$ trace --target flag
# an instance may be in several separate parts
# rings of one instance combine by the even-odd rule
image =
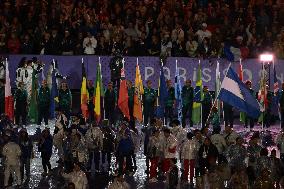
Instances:
[[[87,119],[89,114],[88,112],[88,108],[89,94],[87,88],[87,81],[86,72],[83,60],[82,63],[82,76],[81,93],[81,107],[82,115],[83,115],[85,119]]]
[[[182,121],[182,101],[181,92],[182,90],[181,85],[179,72],[177,64],[177,60],[176,62],[176,66],[175,79],[175,94],[176,104],[178,112],[178,119],[181,123]]]
[[[219,65],[220,67],[218,60],[217,63],[216,72],[215,87],[215,99],[217,99],[217,96],[220,89],[221,84],[220,77],[220,70]],[[218,100],[216,100],[218,111],[218,115],[220,120],[220,101]]]
[[[5,82],[5,114],[10,118],[8,119],[13,120],[14,116],[14,102],[13,97],[11,91],[11,87],[9,73],[9,67],[7,59],[6,58],[6,62],[5,69],[6,69],[5,73],[6,77]]]
[[[156,113],[158,118],[160,118],[164,119],[165,109],[165,104],[168,97],[168,92],[166,84],[166,80],[164,75],[163,66],[161,66],[160,71],[159,85],[158,92],[158,100],[157,113]]]
[[[103,87],[102,82],[101,67],[100,60],[97,66],[96,80],[94,84],[94,93],[93,97],[94,109],[94,113],[97,120],[97,122],[99,122],[101,118],[101,97],[102,97],[104,93],[103,90],[104,90]]]
[[[280,97],[279,92],[279,85],[277,77],[276,70],[274,63],[273,62],[273,66],[274,74],[273,72],[274,77],[273,86],[273,90],[274,94],[271,106],[272,106],[271,111],[272,114],[276,116],[279,116],[280,119],[281,115],[281,112],[279,112],[278,103]]]
[[[249,49],[247,47],[243,47],[237,48],[227,44],[224,47],[224,53],[226,58],[231,62],[233,62],[238,61],[238,60],[247,58],[249,53]]]
[[[276,96],[279,90],[279,86],[276,72],[275,66],[273,63],[274,75],[274,82],[273,87],[274,95]]]
[[[250,92],[249,90],[244,83],[240,80],[238,76],[232,68],[230,67],[228,70],[227,74],[223,80],[218,98],[224,102],[227,103],[243,112],[244,112],[249,116],[253,118],[258,118],[260,115],[260,106],[257,100]]]
[[[144,90],[141,75],[138,63],[137,64],[136,66],[135,87],[134,101],[133,116],[140,122],[144,121],[143,120],[142,100],[142,96],[144,92]]]
[[[59,101],[58,96],[58,89],[56,80],[56,76],[55,75],[56,71],[53,67],[52,74],[52,82],[51,93],[50,114],[50,118],[55,118],[55,109]]]
[[[35,70],[33,70],[32,77],[32,82],[31,97],[29,107],[29,116],[31,123],[37,123],[38,119],[38,103],[37,105],[38,99],[38,90],[37,92],[38,85],[37,87],[38,82],[37,82]]]
[[[258,95],[258,99],[260,103],[261,107],[261,112],[262,112],[258,120],[258,122],[262,122],[264,118],[264,112],[267,106],[267,95],[266,82],[265,71],[264,64],[262,64],[262,69],[261,74],[260,85]]]
[[[193,124],[196,124],[201,123],[201,102],[203,98],[202,75],[201,67],[200,62],[198,66],[197,75],[196,86],[194,90],[194,98],[192,114],[192,118]]]
[[[128,118],[129,121],[130,119],[130,117],[128,103],[128,93],[127,84],[125,78],[124,64],[123,67],[121,70],[121,78],[119,92],[118,106],[121,111],[126,118]]]
[[[240,59],[239,63],[239,67],[238,71],[239,73],[238,74],[239,78],[243,83],[243,71],[241,59]],[[240,112],[240,121],[243,123],[245,123],[245,113],[244,112]]]

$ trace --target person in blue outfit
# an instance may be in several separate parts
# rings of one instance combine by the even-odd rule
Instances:
[[[126,158],[126,171],[128,174],[132,174],[132,165],[131,156],[131,152],[133,148],[133,142],[131,138],[131,133],[129,128],[128,127],[128,122],[124,121],[123,121],[120,126],[121,129],[120,130],[118,134],[117,141],[118,143],[117,148],[119,167],[119,174],[123,174],[124,173],[123,166],[124,162],[124,158]]]

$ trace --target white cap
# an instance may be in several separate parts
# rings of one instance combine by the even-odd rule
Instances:
[[[207,27],[207,24],[206,23],[202,23],[203,28],[204,27]]]

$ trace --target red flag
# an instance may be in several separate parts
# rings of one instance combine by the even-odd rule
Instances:
[[[9,74],[8,63],[6,58],[6,73],[5,90],[5,114],[11,119],[9,120],[13,120],[14,114],[14,102],[13,97],[11,91],[10,79]]]
[[[125,79],[124,66],[121,71],[121,78],[119,92],[118,106],[121,111],[128,120],[130,120],[129,110],[128,103],[128,95],[127,84]]]

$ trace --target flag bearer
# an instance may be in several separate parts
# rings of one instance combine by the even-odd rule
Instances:
[[[247,128],[248,124],[249,121],[250,127],[251,130],[254,126],[254,119],[250,117],[247,115],[245,117],[245,128]],[[249,90],[252,95],[255,96],[256,96],[256,94],[254,90],[252,88],[252,82],[249,80],[247,80],[245,84]]]
[[[281,92],[279,96],[280,114],[281,112],[281,127],[283,130],[284,126],[284,81],[282,84],[282,88]]]
[[[47,127],[48,123],[49,112],[50,104],[50,91],[48,87],[47,88],[47,83],[45,79],[44,81],[43,79],[41,88],[39,89],[38,98],[38,108],[39,112],[38,121],[38,125],[42,125],[41,124],[42,119],[44,119],[45,124]]]
[[[175,90],[173,86],[172,87],[172,82],[171,80],[167,80],[167,84],[168,96],[166,101],[165,112],[165,123],[166,125],[169,118],[171,123],[171,120],[172,122],[174,110],[175,104]]]
[[[16,102],[15,108],[16,106],[15,115],[15,119],[16,125],[19,125],[20,121],[20,117],[22,120],[22,125],[26,125],[27,107],[27,96],[28,96],[27,92],[24,88],[24,84],[23,82],[19,82],[18,86],[19,86],[17,90],[16,89],[15,98],[15,104]]]
[[[203,89],[204,99],[203,97],[202,104],[202,126],[203,128],[206,124],[206,122],[210,113],[210,112],[212,105],[212,97],[209,91],[208,86],[204,86]]]
[[[147,86],[148,87],[144,88],[143,102],[144,108],[144,125],[147,125],[150,117],[150,119],[151,121],[154,117],[154,112],[155,104],[157,96],[156,90],[152,88],[152,82],[153,81],[149,80],[147,82]]]
[[[61,87],[59,91],[59,108],[63,111],[69,121],[70,116],[70,112],[72,107],[72,99],[71,92],[68,88],[68,86],[66,82],[67,81],[63,81],[61,85]]]
[[[185,127],[186,125],[186,119],[187,115],[189,115],[189,119],[190,127],[194,126],[193,125],[192,118],[192,110],[193,104],[194,90],[192,86],[191,85],[191,80],[186,80],[185,84],[182,89],[182,127]]]

